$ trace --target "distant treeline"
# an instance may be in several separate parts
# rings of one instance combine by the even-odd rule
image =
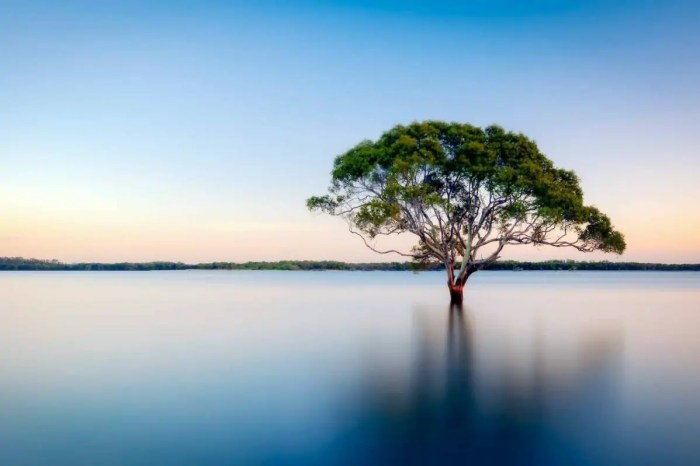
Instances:
[[[63,263],[56,260],[45,260],[18,258],[0,258],[0,271],[130,271],[173,270],[269,270],[292,271],[322,271],[326,270],[345,271],[415,271],[417,266],[409,262],[367,263],[348,263],[336,261],[290,261],[233,263],[229,262],[219,262],[192,264],[177,262],[115,263]],[[488,270],[563,270],[616,271],[700,271],[700,264],[670,264],[602,261],[596,262],[551,260],[538,262],[498,261],[490,266]],[[442,270],[442,265],[437,264],[428,268],[428,270]]]

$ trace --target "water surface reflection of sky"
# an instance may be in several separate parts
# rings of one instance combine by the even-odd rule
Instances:
[[[601,273],[493,272],[474,275],[463,311],[447,308],[442,275],[398,273],[233,273],[221,272],[33,273],[4,273],[0,278],[0,464],[105,465],[120,464],[531,464],[535,465],[642,464],[698,464],[700,453],[695,437],[700,428],[700,273]]]

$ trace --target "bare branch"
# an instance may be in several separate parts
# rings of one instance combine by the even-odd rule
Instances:
[[[405,257],[409,257],[414,258],[414,254],[405,253],[397,250],[392,249],[388,250],[384,250],[384,251],[376,249],[376,248],[367,242],[366,238],[362,234],[358,232],[353,230],[351,224],[348,230],[352,233],[360,237],[365,245],[367,247],[373,251],[380,254],[398,254]]]

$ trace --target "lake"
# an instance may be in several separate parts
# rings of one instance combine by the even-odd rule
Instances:
[[[464,311],[451,310],[443,273],[178,271],[174,272],[0,272],[0,465],[134,465],[339,464],[698,465],[700,456],[700,272],[479,272],[467,283]]]

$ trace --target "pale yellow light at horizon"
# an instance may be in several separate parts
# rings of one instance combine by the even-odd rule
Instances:
[[[359,261],[407,260],[402,256],[376,254],[364,247],[360,239],[348,233],[347,225],[340,219],[310,213],[304,208],[304,198],[287,197],[251,198],[239,197],[225,203],[205,191],[197,197],[166,190],[150,193],[127,186],[106,188],[97,192],[85,188],[78,183],[46,180],[40,184],[0,185],[0,256],[19,256],[77,262],[99,261],[103,262],[163,260],[188,262],[277,260],[296,259]],[[700,262],[700,217],[694,207],[692,189],[665,192],[658,186],[645,185],[646,191],[630,193],[613,184],[594,184],[589,182],[590,201],[609,214],[617,228],[626,235],[628,250],[623,256],[579,253],[571,249],[527,246],[510,247],[504,251],[503,259],[540,260],[554,258],[670,262]],[[397,238],[381,241],[380,246],[408,251],[415,241],[409,233]],[[690,187],[685,176],[680,187]]]
[[[197,224],[180,221],[141,218],[136,220],[105,216],[65,215],[36,216],[5,212],[2,216],[3,230],[0,236],[0,255],[56,259],[72,262],[83,261],[134,261],[167,260],[191,262],[222,260],[229,261],[304,259],[326,259],[354,261],[406,260],[400,256],[376,254],[366,249],[358,238],[348,233],[347,226],[339,219],[309,215],[306,222],[213,222]],[[696,233],[700,228],[700,221],[676,222],[681,228],[676,227],[668,215],[660,219],[652,220],[626,218],[616,223],[626,235],[629,250],[622,256],[579,253],[570,249],[520,246],[510,247],[504,251],[503,259],[540,260],[552,258],[572,258],[582,260],[614,260],[680,262],[700,262],[700,239]],[[407,234],[398,238],[382,241],[379,245],[383,247],[398,247],[407,252],[415,240]]]

